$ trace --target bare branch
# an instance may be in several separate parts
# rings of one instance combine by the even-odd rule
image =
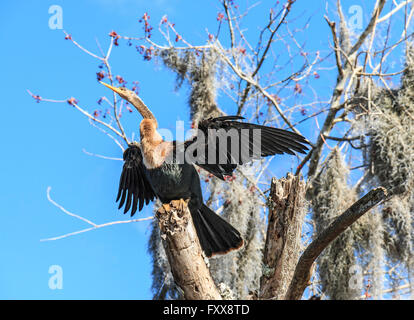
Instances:
[[[284,121],[295,133],[300,134],[301,134],[300,131],[295,128],[290,121],[284,114],[277,101],[274,96],[273,96],[261,87],[253,78],[249,76],[244,73],[233,64],[230,60],[222,51],[221,45],[217,42],[219,47],[217,48],[216,49],[222,58],[237,75],[238,76],[242,79],[249,83],[262,93],[262,95],[266,97],[274,106]]]
[[[101,224],[97,224],[87,219],[76,214],[72,213],[67,210],[62,206],[53,200],[50,195],[51,188],[50,185],[47,189],[47,198],[51,203],[57,207],[66,214],[75,218],[83,221],[92,226],[92,227],[87,228],[77,231],[58,236],[39,240],[42,242],[58,240],[93,230],[105,227],[114,225],[145,221],[150,220],[154,218],[153,216],[137,219],[125,220],[119,221],[115,221]]]
[[[382,17],[378,19],[377,23],[380,23],[387,20],[388,19],[393,15],[396,13],[405,6],[412,2],[414,0],[407,0],[403,2],[402,2],[396,6],[393,10],[389,12],[385,15]]]
[[[99,60],[103,61],[105,59],[101,57],[100,57],[86,49],[74,40],[73,39],[71,35],[70,35],[65,31],[63,31],[66,37],[65,38],[65,39],[69,39],[75,45],[80,49],[89,55]]]
[[[123,159],[122,158],[110,157],[102,155],[89,152],[85,149],[82,149],[83,152],[88,155],[93,156],[104,159],[110,160],[123,161]]]
[[[375,8],[372,16],[367,26],[360,36],[356,43],[354,45],[351,49],[349,53],[350,56],[358,50],[362,45],[367,37],[371,33],[375,26],[377,22],[379,16],[382,11],[385,4],[386,0],[379,0],[378,6]]]
[[[325,15],[325,19],[331,29],[331,31],[333,38],[334,44],[334,48],[336,60],[337,67],[339,74],[342,79],[343,76],[343,72],[341,59],[340,55],[340,51],[339,42],[336,33],[335,22],[331,22]]]
[[[352,224],[363,215],[387,197],[387,192],[385,188],[379,187],[371,191],[355,203],[326,228],[317,237],[306,249],[300,258],[295,270],[295,272],[285,299],[292,300],[296,300],[301,298],[311,276],[310,272],[312,265],[325,248]]]
[[[119,131],[109,124],[103,121],[102,121],[95,117],[79,106],[74,98],[70,98],[65,100],[56,100],[43,98],[37,95],[34,95],[31,91],[27,90],[28,93],[37,101],[41,101],[57,103],[68,103],[74,107],[79,111],[86,116],[91,120],[100,124],[106,127],[112,131],[120,137],[128,144],[128,140],[125,135],[125,134],[120,133]]]
[[[51,188],[50,185],[47,189],[47,198],[49,202],[50,202],[61,210],[66,214],[70,216],[74,217],[87,223],[88,224],[92,225],[94,227],[98,226],[97,225],[91,221],[87,219],[75,214],[70,212],[60,205],[53,200],[50,195]]]

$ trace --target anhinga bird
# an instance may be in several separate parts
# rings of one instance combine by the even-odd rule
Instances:
[[[203,203],[203,199],[199,175],[194,165],[197,165],[224,181],[226,176],[231,176],[237,165],[259,157],[286,153],[294,155],[294,151],[304,153],[308,148],[302,143],[308,143],[304,137],[292,132],[271,127],[237,121],[245,118],[237,116],[224,116],[200,121],[198,128],[198,134],[191,139],[181,143],[164,141],[157,131],[157,120],[145,104],[134,92],[123,87],[115,87],[101,83],[115,92],[135,107],[143,118],[140,124],[140,144],[135,142],[129,144],[123,155],[124,162],[116,201],[120,200],[119,209],[125,204],[124,214],[131,208],[131,217],[139,208],[140,212],[144,205],[157,198],[165,205],[174,200],[183,200],[187,202],[201,246],[207,257],[217,254],[223,254],[240,248],[243,244],[243,240],[239,232],[226,221],[210,209]],[[234,155],[236,150],[244,149],[248,153],[249,157]],[[177,155],[180,151],[184,154],[181,161],[177,161]],[[212,131],[216,135],[209,135]]]

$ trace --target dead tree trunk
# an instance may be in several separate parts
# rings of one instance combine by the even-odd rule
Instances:
[[[203,257],[199,241],[186,202],[182,200],[174,200],[168,205],[164,205],[158,210],[156,215],[160,226],[161,236],[165,242],[165,247],[170,267],[175,281],[179,287],[183,290],[185,299],[190,300],[220,300],[222,299]]]
[[[264,272],[261,278],[259,299],[283,299],[285,296],[294,273],[301,249],[301,234],[304,217],[305,193],[305,183],[301,176],[294,176],[289,173],[286,178],[278,180],[273,178],[271,186],[268,224],[263,261],[264,263]]]

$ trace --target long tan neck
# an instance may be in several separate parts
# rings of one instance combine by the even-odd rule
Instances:
[[[161,136],[157,131],[157,123],[155,119],[143,119],[140,124],[140,129],[141,143],[155,146],[162,142],[163,141]]]
[[[157,123],[156,119],[152,113],[142,100],[136,95],[134,94],[130,102],[138,111],[142,116],[145,119],[150,119],[154,121],[157,128]]]
[[[151,119],[143,119],[140,125],[141,147],[143,154],[144,164],[147,168],[152,169],[159,167],[162,165],[167,155],[171,152],[172,148],[172,143],[165,142],[157,131],[157,124],[155,120]]]

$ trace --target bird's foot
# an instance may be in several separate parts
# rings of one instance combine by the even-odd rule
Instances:
[[[163,203],[159,209],[158,208],[156,215],[158,219],[161,216],[171,216],[172,213],[178,214],[180,216],[182,215],[188,206],[189,199],[185,200],[184,199],[181,199],[177,200],[173,200],[169,203]]]
[[[185,199],[181,199],[177,200],[173,200],[170,202],[170,206],[175,209],[181,212],[182,212],[186,209],[188,205],[189,199],[183,200]]]
[[[159,213],[161,214],[165,214],[169,212],[170,212],[171,208],[170,204],[166,204],[164,202],[158,210]]]
[[[190,216],[187,210],[189,200],[178,199],[180,200],[174,200],[167,204],[165,202],[157,211],[156,216],[158,220],[161,232],[161,236],[165,241],[167,234],[172,235],[186,227]]]

